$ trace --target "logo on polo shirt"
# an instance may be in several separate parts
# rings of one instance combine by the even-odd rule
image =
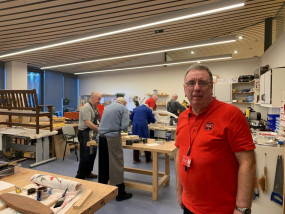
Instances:
[[[208,132],[213,130],[214,128],[214,123],[211,121],[209,121],[205,124],[204,129],[205,131],[209,131]]]

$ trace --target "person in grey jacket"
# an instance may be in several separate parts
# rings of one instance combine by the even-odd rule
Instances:
[[[172,113],[176,115],[176,116],[180,116],[178,115],[185,110],[187,109],[181,104],[177,101],[178,97],[178,95],[177,94],[173,94],[172,97],[172,98],[167,104],[167,111]]]
[[[127,101],[124,97],[119,97],[116,101],[105,108],[99,127],[99,169],[98,182],[101,183],[107,184],[109,179],[111,185],[117,185],[119,190],[116,200],[120,201],[128,199],[132,197],[132,194],[125,191],[124,178],[124,167],[123,150],[121,138],[121,131],[128,131],[129,119],[129,113],[126,107]]]

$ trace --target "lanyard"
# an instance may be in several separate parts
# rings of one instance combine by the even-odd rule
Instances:
[[[189,148],[187,154],[187,156],[190,156],[190,155],[191,149],[193,145],[197,135],[199,134],[200,129],[202,125],[205,121],[206,120],[208,115],[210,111],[210,109],[205,115],[203,120],[202,121],[199,126],[196,134],[193,139],[193,141],[191,141],[191,136],[190,121],[190,114],[191,116],[190,112],[188,118],[189,136],[190,143]],[[185,171],[187,171],[189,167],[190,166],[185,166]],[[198,113],[198,116],[196,118],[200,115]],[[191,161],[191,157],[190,157],[190,161]]]
[[[197,133],[194,137],[192,142],[191,140],[191,134],[190,123],[190,119],[191,113],[189,112],[188,120],[189,136],[189,140],[190,142],[189,145],[190,143],[189,148],[187,154],[187,156],[190,156],[191,149],[193,145],[197,135],[199,134],[200,129],[202,125],[205,121],[207,118],[207,117],[211,111],[210,108],[206,114],[205,114],[204,118],[198,128]],[[196,118],[200,115],[198,114]]]
[[[98,114],[99,113],[98,108],[94,106],[89,102],[89,104],[92,108],[95,114],[95,118],[97,113]]]

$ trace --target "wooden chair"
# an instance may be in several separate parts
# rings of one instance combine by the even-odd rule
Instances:
[[[65,140],[65,143],[66,141],[64,152],[63,159],[63,161],[65,156],[67,144],[71,144],[75,146],[75,153],[77,160],[78,163],[78,159],[77,148],[79,147],[77,147],[79,143],[78,138],[77,139],[76,134],[73,126],[71,125],[64,125],[62,128],[63,136]]]

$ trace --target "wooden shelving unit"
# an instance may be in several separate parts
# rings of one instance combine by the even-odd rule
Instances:
[[[232,83],[232,104],[236,105],[238,107],[243,111],[247,108],[252,106],[251,105],[255,102],[254,101],[246,102],[248,98],[248,96],[252,96],[253,98],[252,100],[254,100],[254,93],[255,95],[254,86],[255,80],[248,82],[236,82]],[[249,89],[251,91],[243,91]],[[233,102],[233,100],[236,100],[236,102]]]

